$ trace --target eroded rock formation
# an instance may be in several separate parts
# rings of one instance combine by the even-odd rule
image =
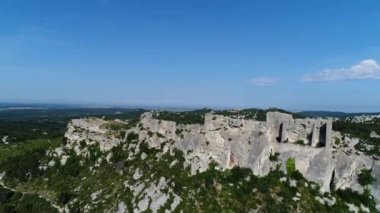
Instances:
[[[282,143],[287,142],[297,142],[302,143],[316,147],[321,147],[330,146],[331,142],[332,124],[332,120],[320,119],[293,119],[292,115],[276,112],[267,112],[267,125],[270,127],[271,135],[275,137],[270,139],[273,141],[277,141]]]
[[[125,129],[126,133],[133,132],[137,134],[140,142],[146,141],[150,147],[160,149],[164,152],[172,152],[176,149],[183,151],[186,160],[185,164],[190,165],[192,174],[207,170],[210,162],[214,161],[220,165],[220,169],[228,169],[235,166],[251,168],[254,174],[262,176],[267,174],[278,165],[285,171],[286,161],[290,158],[295,158],[296,167],[307,179],[319,183],[324,191],[330,191],[331,182],[335,187],[344,189],[348,187],[358,191],[363,191],[363,187],[357,182],[357,176],[363,168],[372,169],[377,176],[380,172],[380,163],[361,153],[349,151],[355,144],[353,140],[343,140],[346,147],[341,149],[331,145],[336,138],[343,138],[340,134],[332,131],[332,121],[322,119],[293,119],[292,115],[276,112],[268,112],[267,121],[263,122],[238,118],[233,118],[212,113],[206,114],[204,125],[197,124],[187,125],[177,125],[175,122],[155,119],[150,112],[142,115],[140,120],[136,127]],[[99,119],[80,119],[70,122],[66,136],[70,142],[68,146],[77,146],[81,140],[87,143],[98,142],[103,150],[108,150],[122,141],[103,128],[106,121]],[[380,179],[372,187],[372,192],[376,199],[380,201]],[[278,152],[278,160],[270,161],[270,156]]]

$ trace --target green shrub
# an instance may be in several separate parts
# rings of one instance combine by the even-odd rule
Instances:
[[[269,158],[269,160],[275,162],[273,161],[278,161],[279,160],[278,156],[281,154],[277,152],[273,153],[271,151]]]
[[[82,168],[82,167],[80,164],[80,159],[76,154],[72,154],[67,160],[65,165],[62,165],[58,170],[60,173],[61,174],[65,176],[78,177],[79,174]]]
[[[111,162],[115,164],[120,162],[124,160],[128,157],[128,152],[124,150],[123,151],[122,145],[117,145],[119,146],[116,146],[111,149],[112,157],[110,159]]]
[[[130,142],[131,142],[135,141],[139,139],[139,135],[135,133],[131,132],[129,133],[128,133],[127,137],[127,141]]]
[[[62,205],[66,205],[69,201],[73,199],[73,194],[67,192],[63,192],[59,194],[58,199],[58,203]]]
[[[85,148],[86,146],[87,145],[85,140],[81,140],[79,144],[81,149]]]
[[[366,186],[371,185],[375,182],[376,179],[375,178],[372,174],[372,170],[370,168],[369,170],[364,168],[365,169],[362,169],[358,176],[358,181],[362,186]]]
[[[176,129],[176,131],[175,132],[177,136],[181,135],[182,131],[182,129]]]
[[[335,145],[340,145],[341,144],[341,140],[339,138],[335,138],[335,142],[334,140]]]
[[[161,111],[156,113],[152,116],[156,119],[162,120],[173,121],[177,123],[175,124],[182,124],[186,125],[191,124],[204,124],[205,118],[205,114],[211,112],[211,110],[207,109],[200,109],[202,110],[198,110],[186,112],[175,112]]]
[[[24,182],[31,178],[39,176],[43,173],[39,168],[39,161],[45,154],[45,149],[41,148],[42,149],[36,149],[32,151],[26,152],[23,155],[10,157],[0,163],[0,170],[6,172],[5,178],[12,181],[19,181]]]
[[[295,171],[291,173],[291,177],[296,180],[299,181],[304,179],[302,174],[297,170],[295,170]]]
[[[295,170],[296,172],[295,159],[296,158],[288,158],[288,160],[286,162],[286,170],[288,175],[291,175]]]
[[[117,136],[121,139],[123,140],[124,139],[126,135],[126,131],[122,130],[118,132]]]

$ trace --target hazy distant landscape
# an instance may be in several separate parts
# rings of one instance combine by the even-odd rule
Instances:
[[[1,212],[40,212],[113,211],[138,212],[150,209],[154,212],[183,210],[188,211],[193,210],[196,201],[196,211],[217,211],[228,212],[256,210],[264,212],[276,211],[279,207],[288,213],[296,210],[327,212],[349,212],[351,208],[376,212],[378,199],[378,161],[380,157],[379,128],[380,114],[355,114],[331,112],[301,112],[293,113],[274,108],[268,109],[219,110],[205,109],[186,111],[172,111],[117,108],[91,108],[72,106],[25,105],[4,105],[0,115],[0,169],[1,173],[0,208]],[[288,116],[296,118],[296,124],[311,116],[306,122],[326,122],[319,117],[332,120],[332,132],[326,139],[331,145],[315,144],[312,139],[301,135],[310,131],[295,126],[289,136],[291,141],[273,140],[276,122],[287,122]],[[332,177],[328,169],[316,176],[313,172],[320,167],[302,168],[302,161],[317,162],[333,169]],[[348,161],[358,161],[353,174],[343,166]],[[224,161],[225,154],[219,150],[230,146],[227,165]],[[255,167],[258,161],[266,161],[265,167]],[[345,177],[348,173],[353,175],[348,183]],[[354,190],[343,187],[342,183],[349,184]],[[336,162],[322,160],[327,157]],[[323,180],[318,178],[327,178],[327,186]],[[306,157],[301,152],[309,153]],[[252,149],[250,154],[244,152]]]
[[[25,0],[3,0],[0,4],[0,213],[90,213],[94,212],[119,213],[135,212],[160,213],[180,212],[261,213],[315,212],[320,213],[380,213],[380,2],[375,0],[347,1],[320,0],[316,1],[200,0],[183,1],[173,0],[87,0],[79,1]]]

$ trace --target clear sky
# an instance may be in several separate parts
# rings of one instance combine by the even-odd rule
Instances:
[[[288,0],[244,0],[87,0],[2,0],[0,4],[0,102],[33,102],[56,103],[103,104],[213,107],[278,107],[294,110],[308,110],[380,111],[380,1],[376,0]]]

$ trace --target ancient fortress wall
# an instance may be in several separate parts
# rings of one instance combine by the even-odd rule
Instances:
[[[302,143],[315,147],[330,147],[331,143],[332,125],[332,120],[323,119],[317,118],[319,119],[294,119],[292,115],[276,112],[267,112],[267,124],[272,137],[271,141],[276,141],[282,143],[290,142],[291,143]]]
[[[363,168],[373,168],[374,174],[380,174],[380,163],[363,154],[350,154],[345,150],[331,146],[332,130],[332,121],[324,119],[294,119],[292,115],[276,112],[268,112],[266,122],[238,118],[234,118],[210,113],[206,114],[204,125],[197,124],[187,125],[178,125],[172,121],[158,120],[152,117],[152,112],[142,115],[139,124],[132,128],[126,129],[125,137],[132,132],[139,135],[139,143],[147,143],[149,147],[159,149],[164,152],[173,152],[173,150],[180,150],[184,153],[185,167],[190,166],[191,174],[207,171],[210,162],[217,162],[221,169],[230,169],[236,166],[251,169],[255,175],[264,176],[279,164],[282,170],[286,173],[286,163],[289,158],[294,158],[296,168],[309,180],[320,184],[323,191],[329,191],[331,181],[335,181],[336,188],[351,188],[357,191],[364,190],[357,180],[357,176]],[[98,142],[102,151],[108,151],[125,140],[115,131],[106,128],[108,122],[114,122],[95,118],[75,119],[70,122],[65,136],[69,142],[64,147],[72,149],[79,155],[87,155],[88,152],[80,149],[80,142],[84,141],[90,145]],[[372,194],[378,198],[380,194],[379,182],[371,188]],[[271,161],[270,156],[274,153],[278,153],[277,161]],[[352,150],[354,144],[346,141]],[[297,145],[301,140],[305,145]],[[338,134],[334,132],[334,138]]]

